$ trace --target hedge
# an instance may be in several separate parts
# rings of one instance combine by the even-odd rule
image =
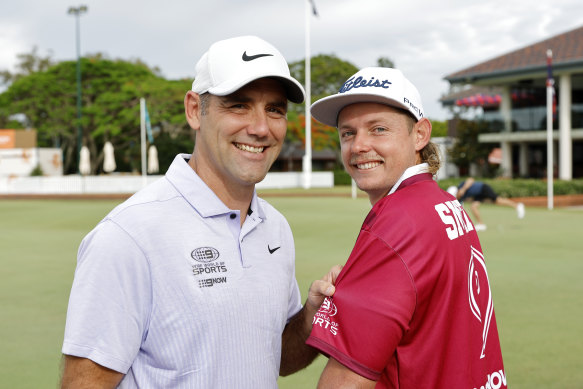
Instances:
[[[482,179],[477,179],[489,184],[498,195],[511,198],[516,197],[546,196],[547,192],[547,181],[542,179],[490,179],[486,178]],[[558,180],[553,180],[553,195],[583,194],[583,179],[574,179],[570,181]],[[439,180],[438,183],[441,188],[446,189],[450,186],[456,186],[466,178],[449,178],[447,179]]]

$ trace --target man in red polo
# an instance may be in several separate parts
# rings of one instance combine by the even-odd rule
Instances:
[[[373,207],[363,224],[355,246],[336,282],[336,293],[327,299],[314,318],[312,332],[307,342],[330,358],[319,381],[318,388],[392,388],[409,389],[432,388],[507,388],[494,311],[490,284],[478,236],[470,219],[455,197],[440,189],[431,176],[437,172],[440,163],[437,148],[430,140],[432,124],[425,118],[418,91],[399,70],[384,68],[367,68],[358,72],[345,83],[338,93],[318,101],[312,107],[312,114],[319,121],[338,128],[344,166],[359,187],[367,193]]]

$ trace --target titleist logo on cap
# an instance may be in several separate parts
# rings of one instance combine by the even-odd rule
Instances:
[[[373,77],[369,80],[360,76],[356,78],[353,76],[346,81],[342,86],[339,91],[339,93],[344,93],[354,88],[370,87],[374,87],[388,89],[392,83],[386,79],[382,81]]]

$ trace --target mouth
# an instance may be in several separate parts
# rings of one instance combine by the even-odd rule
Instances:
[[[250,152],[250,153],[259,154],[263,152],[265,148],[264,146],[253,146],[245,144],[239,143],[233,143],[237,148],[243,151]]]
[[[380,161],[371,161],[373,162],[358,163],[353,165],[355,166],[360,170],[368,170],[376,167],[381,165],[384,162]]]

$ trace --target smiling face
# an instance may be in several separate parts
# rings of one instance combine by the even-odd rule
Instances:
[[[193,92],[188,92],[185,99],[185,105],[187,120],[196,133],[195,149],[190,163],[203,181],[218,195],[225,192],[234,193],[243,190],[247,193],[252,192],[255,184],[263,179],[279,154],[285,137],[287,126],[287,99],[283,86],[276,80],[264,78],[248,84],[234,93],[226,96],[218,96],[210,95],[205,111],[201,112],[200,96]]]
[[[427,144],[432,129],[426,118],[416,123],[406,114],[401,111],[383,104],[371,103],[358,103],[344,107],[338,117],[338,130],[340,139],[342,159],[346,170],[355,181],[358,187],[369,195],[370,200],[373,205],[380,199],[388,193],[407,168],[420,163],[419,151]]]

